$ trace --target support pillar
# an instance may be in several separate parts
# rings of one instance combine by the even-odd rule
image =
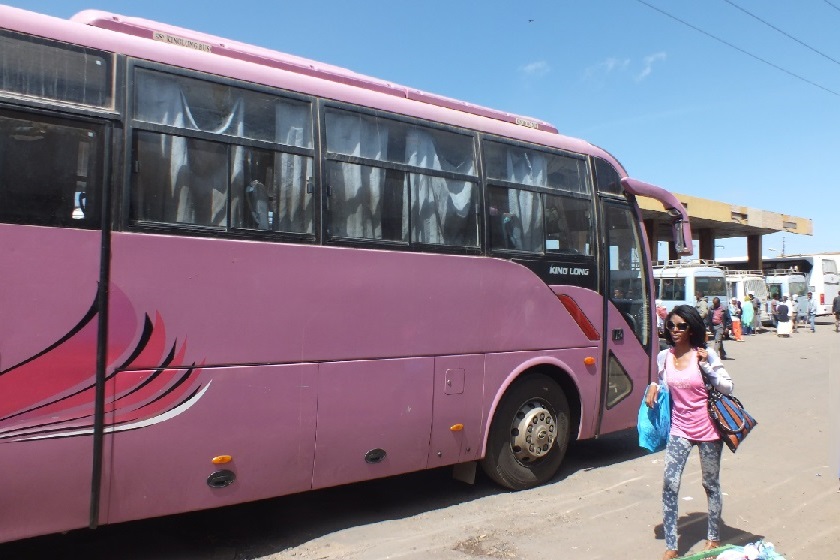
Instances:
[[[715,247],[714,231],[710,228],[698,229],[699,238],[698,242],[699,256],[700,259],[709,260],[714,260],[714,251]]]
[[[760,271],[763,270],[762,255],[762,235],[751,235],[747,237],[747,246],[748,268],[751,270],[756,270]]]
[[[656,233],[656,221],[652,219],[645,219],[643,223],[648,242],[649,253],[652,262],[659,261],[658,252],[658,241]]]

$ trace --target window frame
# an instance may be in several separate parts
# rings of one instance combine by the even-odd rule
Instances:
[[[485,189],[482,163],[478,141],[479,131],[417,118],[363,106],[326,99],[320,99],[319,110],[319,131],[321,151],[321,167],[323,171],[323,188],[324,194],[321,208],[323,225],[323,244],[327,245],[390,249],[413,252],[476,255],[482,254],[484,250],[483,238],[485,226],[483,220]],[[408,233],[408,240],[404,241],[336,236],[327,235],[327,229],[330,216],[327,209],[330,192],[327,169],[330,162],[336,162],[364,166],[410,174],[416,174],[471,183],[475,185],[477,197],[478,211],[476,217],[477,237],[475,246],[424,243],[411,240],[412,216],[411,184],[408,182],[408,221],[406,225]],[[476,173],[475,175],[418,167],[407,164],[357,156],[327,152],[327,139],[326,113],[331,110],[340,111],[393,121],[405,125],[457,134],[471,139]]]
[[[6,103],[0,99],[0,114],[16,119],[24,120],[28,119],[73,128],[84,128],[99,129],[98,145],[101,152],[92,171],[98,190],[95,203],[98,208],[95,222],[88,225],[75,225],[72,220],[66,223],[0,222],[11,225],[31,225],[63,229],[74,229],[90,231],[101,231],[109,225],[109,210],[106,206],[109,196],[108,190],[112,188],[110,179],[114,156],[113,152],[114,124],[111,119],[95,118],[86,114],[75,114],[62,111],[63,106],[51,105],[49,110],[41,105],[29,106]]]
[[[22,102],[31,106],[39,106],[45,108],[55,108],[60,107],[64,110],[94,115],[117,115],[123,113],[124,101],[120,85],[123,83],[124,69],[123,57],[113,51],[87,46],[77,43],[71,43],[40,35],[26,33],[11,29],[2,29],[0,32],[10,35],[17,35],[28,38],[33,42],[38,42],[45,45],[52,45],[59,49],[62,45],[70,50],[88,50],[100,53],[107,59],[110,66],[108,70],[110,79],[107,85],[108,89],[109,103],[105,105],[94,105],[28,94],[6,90],[0,90],[0,101]]]
[[[123,217],[121,222],[126,230],[200,237],[239,238],[281,242],[294,242],[306,244],[317,244],[320,238],[319,191],[317,187],[320,183],[318,116],[318,98],[298,93],[217,75],[172,66],[140,59],[128,58],[125,65],[126,94],[124,187],[118,209]],[[226,209],[228,224],[222,227],[149,220],[139,220],[131,216],[133,192],[133,175],[135,171],[137,147],[137,131],[146,132],[211,142],[225,145],[229,164],[232,148],[239,147],[311,158],[312,166],[312,233],[253,229],[232,226],[230,217],[233,186],[229,176]],[[136,70],[157,72],[182,78],[194,79],[216,85],[254,92],[309,105],[309,124],[311,128],[312,148],[305,148],[256,139],[178,127],[144,121],[136,118],[134,98],[137,92]]]
[[[583,262],[593,264],[597,261],[598,241],[598,226],[594,179],[589,162],[589,156],[556,148],[481,132],[479,136],[480,144],[481,170],[485,194],[485,205],[483,215],[485,223],[485,254],[518,260],[523,259],[530,260],[541,259],[555,261]],[[534,192],[540,194],[542,207],[543,236],[545,236],[545,195],[579,199],[588,202],[592,215],[590,222],[590,243],[593,251],[592,255],[568,253],[546,249],[544,238],[542,251],[538,252],[492,247],[489,228],[486,224],[489,210],[487,191],[492,187],[522,190]],[[531,150],[553,156],[568,157],[582,162],[583,180],[589,190],[589,195],[586,194],[537,185],[527,185],[500,179],[491,179],[486,175],[485,152],[485,143],[493,143],[506,145],[525,150]]]

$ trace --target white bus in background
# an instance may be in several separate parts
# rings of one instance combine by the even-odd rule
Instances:
[[[804,274],[807,284],[806,294],[810,290],[818,306],[817,315],[827,315],[831,314],[833,300],[840,290],[840,277],[838,273],[840,258],[840,252],[800,255],[787,255],[783,257],[762,257],[764,274],[777,269],[798,271]],[[746,268],[747,259],[743,257],[736,258],[724,258],[717,260],[729,268]]]
[[[824,253],[806,256],[812,264],[810,272],[807,276],[808,288],[818,305],[817,315],[831,315],[834,298],[840,293],[840,274],[838,274],[838,261],[840,257],[838,253],[828,254]]]
[[[725,269],[713,261],[696,259],[688,261],[669,261],[653,266],[655,299],[661,300],[663,305],[670,311],[674,306],[684,304],[695,305],[696,301],[695,293],[699,292],[706,297],[710,308],[714,297],[718,297],[722,304],[726,304],[727,300]]]
[[[767,309],[767,303],[769,299],[769,293],[763,272],[755,270],[735,270],[726,268],[726,279],[727,291],[729,298],[735,297],[744,305],[747,300],[747,295],[751,294],[760,301],[760,320],[762,324],[772,322],[772,316]]]
[[[775,296],[781,301],[784,296],[788,296],[789,300],[795,297],[805,297],[808,290],[808,282],[804,273],[795,269],[776,269],[766,271],[765,277],[770,299]]]

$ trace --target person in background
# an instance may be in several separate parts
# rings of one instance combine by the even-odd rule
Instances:
[[[741,304],[734,296],[731,300],[729,307],[729,311],[732,323],[732,335],[735,341],[739,342],[743,341],[741,319]]]
[[[659,352],[657,358],[658,382],[651,384],[645,396],[646,405],[653,408],[660,385],[667,385],[671,398],[671,428],[666,450],[662,497],[663,505],[663,522],[666,544],[663,560],[679,558],[677,525],[678,517],[678,498],[682,474],[692,448],[698,446],[703,484],[708,500],[707,540],[703,550],[710,550],[721,546],[719,529],[722,509],[722,496],[720,484],[720,468],[723,443],[709,416],[707,408],[707,394],[703,374],[707,376],[711,385],[724,394],[730,394],[733,389],[732,380],[715,352],[706,348],[704,323],[696,309],[688,305],[678,305],[666,317],[665,341],[672,347]]]
[[[808,303],[807,310],[808,320],[810,324],[811,332],[815,334],[815,319],[817,311],[817,306],[816,302],[813,298],[812,292],[807,292],[807,299]]]
[[[708,303],[705,296],[703,296],[702,292],[698,291],[695,293],[696,298],[695,307],[698,311],[702,319],[705,321],[708,313]]]
[[[741,322],[744,335],[753,335],[752,327],[754,312],[754,307],[752,303],[752,296],[748,294],[742,306]]]
[[[798,318],[798,303],[797,298],[800,297],[796,294],[793,294],[790,299],[789,310],[791,321],[792,332],[795,333],[797,332]]]
[[[835,332],[840,332],[840,293],[833,299],[832,312],[834,313],[835,321]]]
[[[761,303],[760,299],[755,296],[754,292],[750,292],[752,304],[753,304],[754,312],[752,323],[752,328],[753,332],[757,333],[762,329],[761,316]]]
[[[776,322],[776,328],[777,336],[783,336],[788,337],[791,330],[788,303],[787,305],[788,297],[783,295],[782,301],[776,306],[777,319]]]
[[[728,331],[732,323],[728,308],[721,305],[720,299],[714,296],[712,306],[707,316],[706,324],[712,332],[714,336],[714,350],[720,357],[723,360],[727,359],[723,344],[724,333]]]
[[[797,301],[797,322],[803,326],[807,324],[808,314],[808,310],[810,303],[810,298],[800,296]]]
[[[774,293],[770,302],[769,309],[771,315],[772,321],[774,328],[776,328],[778,323],[778,313],[777,308],[779,303],[779,299],[778,295]]]
[[[664,325],[665,319],[667,315],[667,310],[662,301],[657,299],[655,302],[656,309],[657,323],[657,330],[660,337],[664,337]]]

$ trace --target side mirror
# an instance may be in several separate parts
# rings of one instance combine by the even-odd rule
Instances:
[[[674,221],[673,226],[674,229],[673,234],[674,244],[676,252],[680,255],[691,255],[693,251],[689,224],[685,220],[679,219]]]

